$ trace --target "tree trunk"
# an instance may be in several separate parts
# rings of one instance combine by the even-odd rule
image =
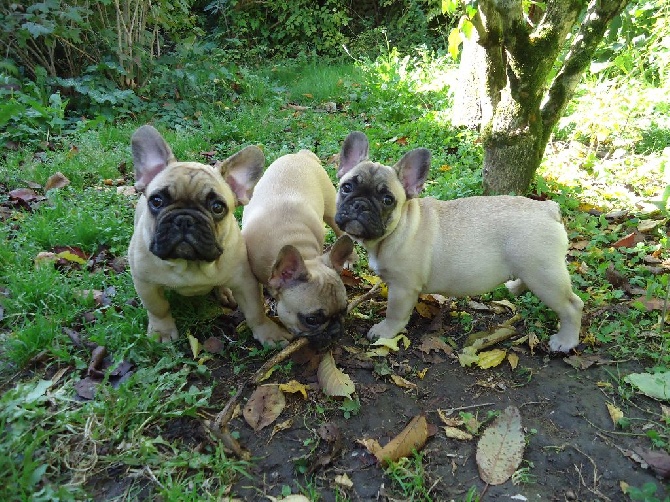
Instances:
[[[524,13],[521,0],[480,0],[478,11],[472,19],[482,51],[464,49],[460,67],[468,72],[486,76],[475,81],[481,94],[474,102],[469,97],[467,106],[475,110],[480,107],[482,140],[484,151],[483,177],[485,194],[522,194],[527,191],[539,166],[552,131],[572,96],[579,79],[591,60],[608,24],[626,5],[626,0],[591,0],[587,6],[582,0],[547,0],[544,11]],[[569,45],[569,49],[558,73],[548,86],[549,76],[557,60]],[[579,20],[581,26],[569,38]]]

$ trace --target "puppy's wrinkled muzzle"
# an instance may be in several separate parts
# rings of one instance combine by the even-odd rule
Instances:
[[[329,323],[323,327],[323,329],[316,333],[310,335],[306,335],[310,343],[311,347],[318,351],[322,351],[326,350],[334,343],[341,339],[345,335],[344,324],[344,315],[337,315],[331,319]]]
[[[153,254],[162,259],[184,259],[194,261],[202,261],[211,262],[216,260],[223,253],[223,247],[217,240],[210,221],[203,213],[190,209],[182,209],[163,213],[156,219],[156,228],[150,250]]]
[[[358,198],[344,204],[341,204],[336,213],[335,218],[336,223],[341,229],[355,238],[368,239],[375,239],[384,235],[384,226],[379,211],[378,213],[366,199]]]

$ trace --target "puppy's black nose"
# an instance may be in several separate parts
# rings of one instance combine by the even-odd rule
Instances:
[[[357,200],[353,201],[352,206],[353,210],[357,212],[361,212],[370,210],[370,204],[368,200],[364,199],[355,199]]]
[[[192,216],[187,214],[177,215],[174,219],[174,223],[175,227],[183,231],[186,231],[190,229],[194,226],[195,222]]]

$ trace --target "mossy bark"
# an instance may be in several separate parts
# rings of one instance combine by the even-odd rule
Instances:
[[[579,79],[591,60],[598,43],[602,38],[608,24],[626,5],[626,0],[590,0],[588,4],[582,0],[547,0],[544,11],[522,12],[522,0],[480,0],[478,12],[473,20],[477,33],[477,42],[484,51],[469,51],[481,61],[470,61],[465,52],[460,65],[470,71],[473,65],[485,65],[485,79],[479,79],[480,98],[467,104],[480,107],[482,141],[484,148],[483,180],[485,194],[522,194],[527,191],[539,166],[552,131],[572,96]],[[568,48],[557,76],[549,83],[549,77],[559,57]]]

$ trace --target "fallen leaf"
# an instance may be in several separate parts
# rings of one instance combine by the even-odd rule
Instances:
[[[507,353],[505,350],[499,349],[494,349],[490,351],[481,352],[478,354],[478,358],[477,365],[482,369],[486,369],[498,366],[498,365],[504,361]]]
[[[271,439],[276,434],[281,431],[290,429],[293,425],[293,418],[291,418],[279,424],[275,425],[273,429],[271,435]]]
[[[440,308],[436,306],[423,302],[417,302],[415,308],[417,312],[422,317],[429,319],[431,319],[440,313]]]
[[[202,348],[208,352],[213,353],[220,353],[224,349],[224,345],[221,339],[217,337],[210,337],[202,344]]]
[[[334,479],[335,484],[342,487],[346,489],[349,489],[353,487],[353,483],[346,473],[344,473],[340,475],[336,475]]]
[[[424,379],[426,374],[428,370],[428,367],[425,368],[417,372],[417,377],[422,380]],[[1,317],[0,319],[1,321]]]
[[[331,422],[329,422],[322,425],[317,429],[317,433],[322,440],[329,442],[334,442],[342,440],[342,435],[337,425]]]
[[[424,415],[416,415],[400,433],[387,444],[376,452],[371,451],[382,465],[386,465],[388,461],[395,462],[401,458],[409,456],[415,451],[420,450],[425,444],[429,435],[428,428],[428,424]]]
[[[467,432],[457,428],[448,426],[443,426],[443,429],[447,438],[462,440],[466,440],[465,441],[473,439],[473,435]]]
[[[464,367],[468,367],[475,363],[480,359],[474,347],[470,346],[471,347],[465,347],[458,355],[459,363]]]
[[[243,410],[243,416],[248,424],[256,431],[260,430],[273,422],[280,414],[285,406],[285,397],[278,385],[274,384],[260,386],[252,393]]]
[[[398,387],[415,390],[417,387],[417,385],[396,374],[391,374],[390,376],[393,381]]]
[[[421,338],[421,343],[417,349],[427,354],[433,351],[441,351],[449,355],[453,353],[453,348],[438,336],[426,335]]]
[[[200,352],[201,346],[198,339],[189,333],[188,332],[188,337],[189,345],[191,349],[192,353],[194,359],[197,359]]]
[[[337,368],[332,355],[329,351],[322,359],[317,371],[317,377],[320,385],[323,391],[327,396],[336,397],[343,397],[350,398],[355,391],[354,383],[348,375]]]
[[[464,425],[464,420],[460,417],[450,417],[449,414],[453,413],[453,410],[447,410],[437,409],[438,415],[442,421],[446,426],[453,427],[458,427]]]
[[[670,372],[654,373],[632,373],[623,378],[627,382],[636,387],[641,392],[649,397],[661,400],[670,400]]]
[[[660,450],[654,450],[654,451],[637,448],[634,451],[640,456],[657,475],[665,479],[670,478],[670,456],[667,452]]]
[[[637,233],[638,232],[633,232],[621,238],[611,245],[615,248],[626,247],[634,247],[636,243],[644,240],[644,237]]]
[[[371,344],[373,346],[379,346],[386,347],[395,352],[399,352],[399,342],[402,341],[403,342],[403,346],[406,350],[410,344],[410,340],[405,334],[400,334],[393,338],[380,338]]]
[[[515,353],[511,352],[507,355],[508,364],[509,363],[513,371],[517,368],[519,361],[519,357]]]
[[[46,192],[52,189],[61,188],[66,186],[70,184],[70,180],[64,175],[58,171],[49,177],[44,187],[44,191]]]
[[[637,230],[642,233],[650,232],[660,224],[663,223],[663,220],[653,220],[647,219],[649,220],[641,220],[637,227]]]
[[[619,421],[620,420],[624,418],[624,414],[621,409],[620,409],[614,405],[609,403],[606,403],[607,408],[610,416],[613,422],[613,425],[616,427]]]
[[[287,383],[279,385],[280,390],[286,393],[301,393],[304,399],[307,399],[307,387],[303,384],[296,380],[292,380]]]
[[[522,430],[519,409],[513,406],[509,406],[502,413],[483,433],[477,445],[476,460],[480,476],[484,482],[493,485],[498,485],[507,481],[518,468],[522,461],[525,444],[525,438]]]

